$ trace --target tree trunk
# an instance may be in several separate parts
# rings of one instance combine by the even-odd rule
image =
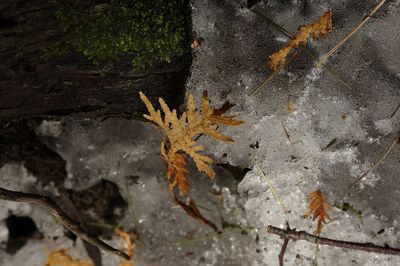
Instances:
[[[143,91],[151,101],[155,102],[158,97],[164,98],[169,105],[176,107],[182,102],[186,79],[189,74],[191,59],[190,55],[168,64],[162,64],[140,71],[133,71],[130,62],[131,58],[122,60],[115,64],[113,69],[102,75],[98,72],[99,66],[94,65],[81,55],[75,53],[56,57],[46,60],[43,57],[46,49],[65,36],[55,16],[55,7],[46,0],[32,0],[28,1],[10,0],[2,0],[0,4],[0,121],[7,119],[72,115],[88,117],[128,117],[139,118],[146,110],[144,105],[138,97],[138,92]]]

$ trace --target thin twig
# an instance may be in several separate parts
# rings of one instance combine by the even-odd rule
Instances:
[[[253,160],[256,167],[261,174],[263,178],[266,182],[272,193],[275,199],[279,204],[283,212],[283,214],[287,214],[288,212],[288,210],[282,199],[279,194],[274,187],[271,181],[267,175],[265,174],[258,164],[255,158],[253,156]]]
[[[67,195],[66,191],[62,189],[60,192],[60,196],[56,198],[65,208],[69,213],[72,219],[73,219],[79,222],[79,223],[83,228],[83,229],[87,230],[87,227],[84,226],[86,225],[80,222],[83,220],[81,215],[71,200]],[[91,259],[94,264],[94,266],[102,266],[102,261],[100,249],[86,241],[83,241],[83,243],[88,255]]]
[[[400,104],[399,104],[391,115],[390,118],[393,118],[394,116],[400,108]]]
[[[42,195],[26,193],[8,190],[0,187],[0,199],[3,200],[19,202],[25,202],[35,204],[44,207],[49,208],[53,216],[63,225],[70,231],[83,240],[88,242],[97,247],[107,252],[118,256],[128,260],[130,259],[130,256],[120,250],[114,248],[97,238],[91,235],[85,230],[76,222],[67,215],[64,212],[52,199],[46,196]]]
[[[400,256],[400,249],[379,246],[369,243],[363,243],[344,241],[337,240],[326,238],[321,237],[310,234],[304,231],[288,230],[282,229],[269,225],[267,230],[269,233],[278,235],[285,239],[298,240],[304,240],[313,243],[318,244],[338,247],[348,249],[352,249],[370,252],[385,254],[396,255]]]
[[[287,238],[285,239],[280,252],[279,257],[278,255],[279,261],[279,265],[282,266],[284,265],[284,255],[286,251],[288,243],[290,239]]]
[[[371,18],[380,8],[384,3],[387,0],[381,0],[373,9],[361,22],[361,23],[354,28],[353,28],[351,32],[336,45],[322,58],[316,63],[316,67],[319,67],[326,62],[329,57],[341,46],[351,37]]]
[[[280,67],[276,70],[271,73],[256,89],[251,92],[248,96],[252,96],[254,94],[262,88],[269,82],[271,81],[273,77],[277,74],[285,67],[291,62],[293,61],[293,60],[297,55],[297,53],[295,53],[290,59],[285,62],[285,64]]]
[[[284,265],[284,255],[285,253],[290,239],[288,238],[287,237],[284,241],[284,243],[282,245],[280,253],[278,257],[279,261],[279,265],[282,266]],[[288,221],[285,229],[290,230],[290,227]]]
[[[354,187],[358,182],[381,164],[384,160],[390,153],[395,147],[396,145],[400,143],[400,136],[399,138],[394,140],[390,147],[386,150],[385,154],[371,167],[357,178],[348,186],[350,187]]]

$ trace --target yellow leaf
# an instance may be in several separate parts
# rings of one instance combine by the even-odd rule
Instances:
[[[182,152],[190,156],[195,163],[198,170],[213,178],[215,174],[208,164],[214,161],[209,157],[200,153],[205,147],[196,144],[195,139],[201,134],[207,135],[221,141],[234,141],[231,137],[225,135],[220,132],[218,126],[222,125],[231,126],[237,126],[243,124],[243,121],[235,120],[233,115],[222,115],[233,105],[226,104],[220,109],[212,109],[209,102],[207,92],[203,92],[202,105],[202,110],[197,112],[193,95],[189,93],[186,107],[186,111],[178,118],[176,111],[170,109],[163,99],[159,99],[160,106],[164,114],[164,121],[159,110],[155,110],[148,98],[140,91],[140,97],[147,107],[149,114],[144,114],[145,118],[155,123],[160,129],[164,131],[166,137],[162,142],[160,150],[161,154],[167,165],[167,179],[169,183],[171,192],[177,185],[179,190],[182,194],[186,194],[189,190],[189,186],[186,179],[187,172],[186,168],[186,160]]]

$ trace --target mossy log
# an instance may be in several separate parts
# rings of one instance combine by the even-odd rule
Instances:
[[[45,59],[45,51],[59,40],[65,39],[65,35],[55,16],[56,7],[47,0],[17,1],[5,0],[0,3],[0,120],[7,120],[17,118],[48,117],[70,115],[99,118],[116,117],[139,118],[146,110],[138,95],[138,91],[143,91],[154,103],[158,97],[162,97],[172,106],[178,107],[183,99],[186,79],[190,73],[191,55],[184,56],[170,63],[163,63],[138,71],[133,70],[129,55],[114,63],[112,69],[104,73],[99,72],[99,66],[94,64],[77,52]]]

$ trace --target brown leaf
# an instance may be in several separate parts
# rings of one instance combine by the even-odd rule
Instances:
[[[316,21],[306,26],[299,27],[299,33],[289,42],[287,46],[269,56],[268,67],[275,71],[281,68],[285,65],[286,59],[291,50],[301,45],[304,46],[307,44],[308,39],[312,36],[314,40],[325,36],[332,31],[332,12],[328,11]]]
[[[319,189],[309,194],[309,202],[308,211],[305,215],[304,217],[307,218],[312,214],[313,214],[313,220],[318,219],[317,229],[314,233],[315,235],[319,235],[321,231],[323,224],[321,223],[326,223],[325,219],[332,220],[328,213],[331,209],[330,205],[326,201],[321,191]]]

